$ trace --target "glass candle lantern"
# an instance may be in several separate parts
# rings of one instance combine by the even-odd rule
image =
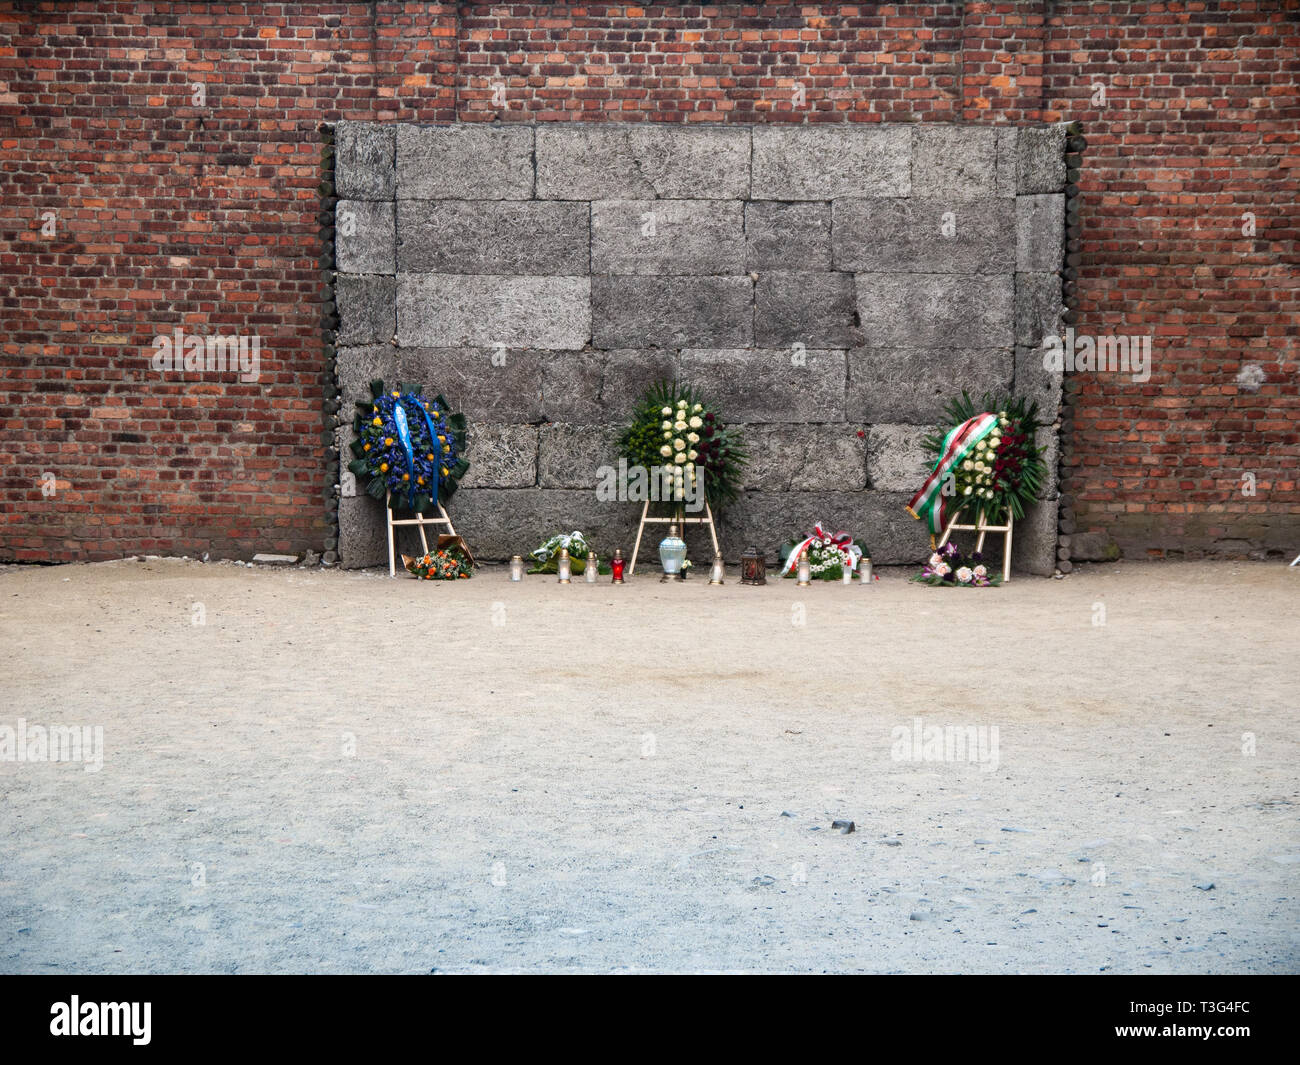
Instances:
[[[669,535],[662,540],[659,546],[659,553],[663,570],[662,582],[678,581],[682,579],[682,569],[686,554],[686,545],[683,539],[678,536],[676,523],[669,526]]]
[[[725,581],[725,565],[721,554],[715,554],[711,565],[709,585],[723,585]]]
[[[847,565],[842,565],[842,583],[847,586],[851,584],[854,571],[854,568],[851,562]]]
[[[584,575],[586,583],[591,584],[596,583],[598,575],[598,559],[594,552],[589,552],[585,562]]]
[[[741,583],[747,585],[766,585],[765,573],[766,563],[765,555],[755,546],[749,546],[743,554],[741,561]]]
[[[797,585],[802,586],[808,586],[811,582],[811,567],[806,549],[800,553],[797,565]]]
[[[625,583],[624,578],[624,572],[626,563],[621,550],[617,548],[611,560],[612,583],[620,585]]]
[[[566,548],[562,548],[557,563],[557,575],[559,583],[571,583],[571,562],[570,557]]]
[[[873,580],[872,571],[872,563],[870,557],[864,555],[859,564],[859,575],[863,585],[869,586]]]
[[[524,573],[524,566],[522,557],[519,555],[514,555],[510,560],[509,568],[511,581],[516,582],[521,581]]]

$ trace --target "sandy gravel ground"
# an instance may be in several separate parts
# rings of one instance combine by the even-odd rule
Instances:
[[[707,585],[508,583],[499,567],[452,586],[360,573],[159,560],[0,571],[1,724],[103,726],[103,765],[0,761],[0,970],[7,972],[212,972],[723,971],[1272,973],[1300,971],[1300,737],[1297,730],[1300,570],[1261,564],[1121,564],[979,593],[916,587],[894,572],[871,588]],[[997,762],[916,761],[894,735],[927,725],[998,728]]]

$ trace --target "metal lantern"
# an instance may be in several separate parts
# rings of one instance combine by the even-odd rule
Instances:
[[[570,557],[566,548],[562,548],[559,557],[557,564],[557,575],[559,583],[571,583],[571,562]]]
[[[663,570],[662,582],[680,581],[682,577],[682,571],[687,549],[684,540],[678,536],[676,524],[670,524],[668,536],[663,539],[659,546],[659,553]]]
[[[622,553],[621,549],[616,549],[611,561],[612,583],[620,585],[625,583],[624,576],[626,561]]]
[[[741,559],[741,583],[748,585],[766,585],[765,571],[766,567],[766,557],[756,546],[750,546],[744,552]]]
[[[711,565],[709,585],[723,585],[725,582],[725,564],[721,554],[715,554]]]
[[[806,549],[800,554],[797,565],[797,586],[809,586],[811,582],[811,569],[807,551]]]
[[[521,581],[524,573],[524,566],[522,556],[518,555],[513,555],[510,560],[510,580],[513,582]]]
[[[584,573],[586,583],[591,584],[596,583],[598,575],[598,560],[595,552],[589,552],[585,562]]]

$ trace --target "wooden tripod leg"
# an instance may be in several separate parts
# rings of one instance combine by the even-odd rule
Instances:
[[[955,514],[949,521],[936,547],[941,549],[948,541],[959,516]]]
[[[453,526],[450,518],[440,501],[438,507],[441,516],[446,524],[450,535],[457,535]]]
[[[983,548],[987,531],[987,516],[981,512],[978,520],[979,534],[977,540],[975,549],[976,553],[982,553]]]
[[[424,519],[422,514],[416,514],[418,522],[417,527],[425,555],[428,555],[429,549],[424,528]]]
[[[1004,554],[1003,583],[1009,582],[1011,575],[1012,540],[1013,532],[1013,517],[1009,510],[1006,516],[1006,531],[1004,535]]]
[[[644,503],[633,552],[628,571],[628,577],[634,576],[635,568],[649,507],[649,499]]]
[[[393,524],[392,508],[389,506],[390,500],[386,494],[385,501],[385,507],[387,531],[388,549],[388,555],[390,574],[390,578],[395,576],[395,545],[394,541],[395,531]]]

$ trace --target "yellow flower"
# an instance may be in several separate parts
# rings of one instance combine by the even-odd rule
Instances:
[[[397,398],[399,397],[399,393],[398,391],[394,391],[391,393],[392,397]]]
[[[443,449],[443,453],[449,453],[450,449],[449,445],[444,445]]]
[[[417,478],[417,484],[422,485],[424,484],[424,480],[422,476]]]
[[[371,447],[372,446],[368,443],[367,443],[363,445],[363,450],[365,451],[369,451]]]
[[[445,444],[445,436],[441,434],[439,434],[438,438],[440,442],[444,442]]]
[[[377,427],[382,426],[382,419],[379,417],[375,417],[372,421],[372,425]]]
[[[435,457],[434,454],[430,453],[425,457],[430,461],[433,461]]]
[[[402,478],[403,482],[408,482],[409,480],[409,473],[403,473]]]
[[[387,472],[390,466],[386,463],[382,463],[380,468],[381,472]]]
[[[448,471],[446,467],[442,467],[441,472],[443,476],[447,476],[448,475]]]
[[[393,443],[393,438],[389,437],[384,440],[385,446],[391,446]]]

